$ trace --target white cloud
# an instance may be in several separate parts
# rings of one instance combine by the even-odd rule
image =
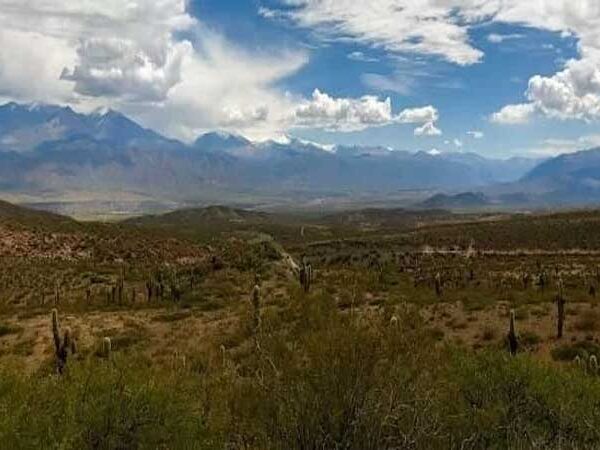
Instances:
[[[313,94],[311,99],[301,102],[294,111],[295,124],[314,127],[322,127],[333,130],[350,131],[363,129],[369,126],[390,124],[393,120],[391,102],[389,98],[382,101],[373,96],[365,96],[359,99],[339,98],[334,98],[316,89]]]
[[[280,3],[293,8],[281,9],[261,9],[264,17],[286,18],[300,26],[317,29],[320,33],[330,38],[351,39],[357,42],[382,48],[395,53],[415,53],[438,56],[460,65],[467,65],[479,62],[484,55],[469,43],[468,25],[471,21],[481,18],[480,15],[494,12],[491,3],[478,0],[449,1],[431,0],[377,0],[367,4],[351,0],[280,0]],[[460,3],[468,5],[464,15]],[[475,5],[478,11],[471,11]]]
[[[600,3],[596,0],[579,0],[575,2],[568,0],[540,0],[536,2],[527,2],[511,0],[500,11],[495,19],[507,22],[519,22],[525,25],[560,33],[564,37],[577,37],[580,57],[567,62],[562,70],[554,75],[549,76],[535,75],[530,79],[526,97],[533,109],[546,116],[563,119],[596,120],[600,118],[600,32]]]
[[[194,139],[198,133],[216,128],[243,132],[255,138],[277,134],[286,125],[285,116],[297,101],[272,86],[278,81],[294,73],[308,61],[305,51],[268,48],[261,52],[243,52],[188,14],[185,0],[102,0],[32,0],[25,2],[13,0],[0,0],[0,97],[13,100],[69,104],[80,110],[89,111],[99,106],[106,106],[121,110],[148,126],[178,138]]]
[[[421,126],[422,127],[417,127],[414,131],[414,135],[417,136],[438,136],[442,135],[442,131],[436,127],[434,123],[432,122],[428,122]]]
[[[454,146],[458,148],[462,148],[463,147],[463,143],[462,141],[458,139],[454,139],[453,142]]]
[[[397,121],[403,123],[431,123],[436,122],[439,118],[439,114],[437,109],[430,105],[425,107],[406,109],[401,111],[397,118]]]
[[[0,65],[14,71],[23,60],[30,64],[26,73],[35,74],[36,81],[51,86],[49,95],[63,101],[74,100],[77,93],[92,97],[107,95],[113,97],[130,96],[144,100],[163,99],[170,88],[179,81],[181,61],[190,46],[173,40],[173,33],[190,28],[196,21],[185,12],[185,0],[166,0],[159,2],[148,0],[131,1],[126,4],[118,0],[106,0],[102,1],[34,0],[19,2],[12,0],[0,0],[0,27],[3,31],[0,37]],[[38,98],[37,92],[26,85],[30,80],[21,73],[21,82],[13,80],[13,95]],[[0,74],[0,84],[10,78],[3,69]],[[32,48],[44,51],[44,56],[32,52]],[[45,61],[46,57],[56,63],[50,66]],[[61,82],[61,78],[74,83]]]
[[[484,137],[484,133],[480,131],[472,130],[474,131],[468,131],[466,134],[470,136],[474,139],[481,139]]]
[[[369,96],[354,98],[334,98],[317,90],[309,99],[279,90],[275,85],[308,63],[307,51],[273,47],[258,51],[242,50],[191,16],[186,9],[186,0],[102,0],[31,0],[27,2],[0,0],[0,97],[22,101],[42,101],[71,105],[86,112],[103,105],[120,110],[147,126],[174,137],[190,140],[206,130],[217,129],[241,133],[253,139],[262,140],[281,135],[293,127],[307,127],[343,131],[357,130],[401,122],[421,124],[437,120],[437,111],[431,107],[422,112],[407,110],[397,116],[393,114],[390,100]],[[365,60],[370,59],[365,53],[355,52],[348,57]]]
[[[553,138],[547,139],[541,142],[536,146],[527,150],[528,153],[541,156],[556,156],[561,154],[570,153],[586,150],[598,147],[600,147],[600,134],[581,136],[576,139],[559,139]]]
[[[564,70],[551,77],[535,76],[530,79],[527,93],[527,97],[537,109],[548,116],[563,119],[571,119],[594,120],[600,118],[600,52],[588,52],[582,60],[569,60]]]
[[[525,37],[523,34],[514,33],[512,34],[500,34],[492,33],[488,35],[487,40],[492,43],[499,44],[505,42],[503,41],[521,39]]]
[[[397,115],[393,114],[390,97],[382,100],[375,96],[364,96],[357,99],[349,98],[335,98],[316,89],[313,93],[312,98],[302,101],[295,107],[291,119],[291,126],[297,126],[319,128],[336,131],[356,131],[371,127],[389,125],[395,123],[411,123],[432,125],[428,128],[424,128],[424,133],[432,128],[436,130],[432,123],[438,120],[439,115],[437,110],[431,106],[403,110]]]
[[[429,155],[434,156],[438,156],[442,154],[442,152],[435,148],[433,148],[427,152]]]
[[[512,104],[504,107],[499,111],[491,115],[491,121],[495,123],[509,125],[523,124],[529,122],[535,111],[534,105],[528,104]]]
[[[273,87],[274,83],[294,73],[308,61],[303,52],[272,52],[268,54],[252,53],[237,49],[221,37],[205,30],[196,37],[194,57],[186,58],[183,63],[181,81],[170,90],[166,101],[156,108],[147,108],[142,104],[126,105],[132,115],[141,118],[143,122],[167,133],[190,141],[207,130],[218,129],[240,133],[252,139],[265,140],[282,134],[290,125],[288,116],[299,100]]]
[[[365,62],[378,62],[378,59],[367,55],[364,53],[360,51],[355,51],[353,52],[352,52],[347,55],[348,59],[356,61]]]
[[[482,61],[483,53],[472,45],[468,35],[471,29],[484,23],[502,23],[540,29],[558,33],[564,38],[578,38],[579,58],[566,62],[564,69],[553,75],[537,75],[531,78],[526,96],[529,106],[511,105],[494,115],[498,122],[511,123],[524,123],[534,110],[543,115],[563,119],[592,120],[600,119],[600,18],[600,2],[596,0],[538,0],[534,1],[514,0],[373,0],[367,4],[351,0],[278,0],[283,7],[263,11],[263,15],[290,21],[299,26],[315,30],[316,36],[354,42],[383,49],[392,54],[436,56],[459,65],[473,64]],[[493,33],[487,37],[490,42],[501,44],[506,41],[525,37],[518,33],[501,34]],[[380,76],[371,76],[366,82],[391,90],[392,82]],[[404,92],[406,83],[396,83]]]
[[[165,99],[170,89],[181,80],[181,68],[184,58],[189,57],[193,50],[189,42],[175,43],[169,40],[157,44],[156,52],[144,52],[135,41],[113,38],[91,38],[82,42],[77,50],[78,64],[72,69],[65,68],[61,75],[61,79],[75,82],[73,91],[82,95],[96,97],[117,97],[128,100],[151,101],[161,101]]]
[[[60,74],[64,67],[75,63],[76,56],[70,43],[60,38],[45,35],[37,31],[25,31],[12,29],[3,25],[0,20],[0,96],[6,99],[24,100],[28,101],[32,100],[48,102],[61,101],[67,101],[71,96],[72,89],[71,84],[59,79]],[[2,5],[0,1],[0,19],[2,18]]]

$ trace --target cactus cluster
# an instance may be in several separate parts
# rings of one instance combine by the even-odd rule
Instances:
[[[600,375],[600,366],[596,355],[591,354],[587,359],[578,355],[574,358],[574,364],[580,369],[591,375]]]

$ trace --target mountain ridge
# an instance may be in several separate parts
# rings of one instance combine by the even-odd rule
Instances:
[[[361,202],[367,204],[374,199],[411,204],[440,192],[451,194],[470,191],[483,191],[486,186],[521,182],[539,164],[538,160],[518,158],[499,160],[472,153],[445,153],[411,152],[378,146],[324,145],[289,137],[284,141],[253,142],[237,134],[222,132],[205,133],[189,144],[165,137],[154,131],[143,127],[120,112],[107,109],[82,115],[67,106],[10,104],[0,105],[0,191],[57,199],[64,198],[66,193],[95,191],[103,194],[108,201],[116,195],[142,193],[151,200],[188,205],[213,203],[264,204],[296,206],[301,205]]]

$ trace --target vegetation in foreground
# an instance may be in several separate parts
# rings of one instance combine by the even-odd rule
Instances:
[[[195,233],[116,226],[38,221],[31,227],[0,225],[11,241],[1,240],[0,252],[8,250],[0,270],[0,448],[123,449],[592,449],[600,447],[599,317],[596,296],[599,278],[596,213],[555,216],[455,224],[406,224],[398,229],[372,226],[281,222],[263,225],[210,226],[227,230],[208,242],[202,230]],[[539,248],[539,234],[527,235],[529,227],[542,230],[545,223],[585,230],[584,237],[566,236],[551,249]],[[454,240],[452,233],[470,229],[483,240]],[[568,247],[583,239],[587,245]],[[23,247],[22,233],[31,238]]]
[[[244,449],[448,449],[517,448],[572,449],[597,448],[600,441],[600,377],[573,365],[557,368],[535,361],[525,354],[512,357],[504,349],[474,354],[448,346],[438,346],[409,307],[391,321],[381,316],[361,317],[343,313],[325,299],[293,305],[285,318],[273,315],[264,316],[254,344],[241,351],[217,351],[190,356],[185,360],[174,357],[170,367],[157,365],[133,351],[87,356],[71,361],[62,376],[57,375],[47,366],[26,377],[12,364],[3,365],[0,382],[0,435],[3,448],[126,449],[140,448],[197,449],[239,448]]]

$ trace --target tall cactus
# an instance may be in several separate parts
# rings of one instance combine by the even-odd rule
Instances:
[[[124,294],[124,288],[125,270],[124,265],[121,265],[119,276],[117,280],[117,287],[116,285],[118,304],[121,305],[123,304]]]
[[[261,297],[260,287],[257,285],[255,285],[252,292],[253,317],[253,330],[255,334],[258,334],[261,324],[261,313],[260,309]]]
[[[518,337],[516,332],[515,315],[515,311],[511,309],[510,314],[509,332],[507,337],[509,346],[509,350],[512,356],[516,355],[518,348]]]
[[[557,307],[557,338],[560,339],[563,337],[564,324],[565,320],[565,306],[566,300],[564,294],[564,285],[562,279],[559,279],[558,284],[558,291],[556,299]]]
[[[103,339],[102,348],[102,355],[108,359],[112,358],[111,357],[112,349],[112,343],[110,337],[106,337]]]
[[[436,296],[437,295],[439,298],[442,294],[442,280],[441,273],[439,272],[437,272],[434,280]]]
[[[55,306],[58,306],[60,302],[60,282],[57,280],[56,279],[55,286],[54,300]]]
[[[74,355],[76,352],[76,344],[69,327],[65,328],[64,332],[61,337],[61,333],[57,309],[53,309],[51,318],[52,324],[52,329],[55,351],[56,364],[58,373],[62,374],[66,367],[69,354]]]
[[[146,297],[149,304],[152,300],[153,288],[153,284],[151,279],[150,278],[146,281],[145,285],[146,291]]]
[[[303,258],[299,273],[300,283],[305,293],[309,293],[313,276],[312,267],[311,263],[306,260],[306,258]]]

